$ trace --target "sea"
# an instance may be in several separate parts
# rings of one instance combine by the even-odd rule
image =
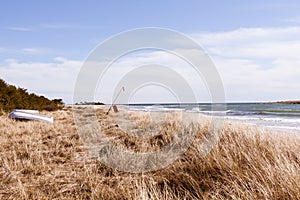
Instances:
[[[272,130],[290,133],[300,133],[300,104],[280,104],[258,103],[237,103],[217,104],[203,103],[183,104],[132,104],[126,105],[126,109],[133,110],[137,110],[149,112],[166,112],[170,111],[179,110],[190,112],[203,113],[201,114],[217,117],[222,117],[230,121],[236,121],[245,123],[265,128]]]

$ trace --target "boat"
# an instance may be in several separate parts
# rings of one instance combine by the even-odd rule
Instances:
[[[22,112],[32,114],[39,114],[39,111],[38,110],[34,110],[20,109],[16,109],[12,111],[17,112]]]
[[[20,109],[16,109],[11,112],[8,117],[12,119],[29,120],[37,120],[46,122],[51,123],[53,123],[53,117],[43,116],[39,114],[39,111],[35,110],[28,110]]]

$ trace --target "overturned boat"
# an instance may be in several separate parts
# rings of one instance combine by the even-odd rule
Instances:
[[[37,110],[30,110],[16,109],[11,112],[8,117],[12,119],[30,120],[37,120],[46,122],[53,123],[53,117],[51,117],[39,115],[39,111]]]

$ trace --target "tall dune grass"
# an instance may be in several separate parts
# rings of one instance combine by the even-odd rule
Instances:
[[[135,174],[122,172],[109,168],[90,156],[89,152],[83,145],[76,131],[76,127],[73,121],[71,108],[63,110],[44,114],[53,115],[55,120],[54,124],[32,121],[27,122],[10,120],[4,115],[0,116],[0,199],[300,199],[300,140],[298,135],[269,132],[242,124],[227,122],[220,136],[220,140],[216,148],[205,157],[200,158],[196,143],[192,144],[184,156],[166,168],[153,172],[141,174]],[[126,134],[117,126],[112,126],[116,121],[110,116],[106,116],[103,111],[99,110],[99,123],[107,133],[117,137],[115,143],[126,148],[136,151],[140,150],[140,139]],[[157,149],[169,142],[172,132],[163,131],[159,135],[144,139],[148,144],[148,150]],[[149,120],[146,113],[131,113],[127,116],[127,120],[132,120],[140,126],[153,126]],[[208,121],[204,116],[201,125],[197,132],[198,140],[208,132]],[[169,123],[170,128],[176,124]]]

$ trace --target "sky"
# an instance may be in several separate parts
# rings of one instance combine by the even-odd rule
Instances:
[[[93,49],[102,42],[119,33],[133,29],[147,27],[157,27],[171,29],[186,35],[198,43],[207,53],[211,58],[217,69],[223,82],[227,102],[275,101],[280,100],[300,99],[299,89],[300,85],[300,2],[295,0],[276,1],[244,0],[213,0],[209,1],[195,0],[181,1],[177,0],[127,1],[94,1],[90,0],[84,1],[59,0],[45,1],[30,0],[26,1],[9,0],[0,2],[0,77],[10,84],[25,88],[29,91],[51,98],[62,98],[67,103],[72,103],[73,96],[76,79],[85,60]],[[122,71],[120,66],[149,64],[154,61],[174,66],[191,84],[199,102],[209,102],[209,93],[202,88],[206,85],[196,80],[191,71],[186,71],[187,66],[164,52],[139,52],[134,55],[121,58],[107,76],[106,80],[95,93],[95,98],[106,103],[111,101],[113,87],[126,71]],[[133,102],[143,102],[158,101],[174,101],[171,93],[158,86],[149,86],[136,92],[132,97]],[[119,72],[118,76],[110,75]]]

